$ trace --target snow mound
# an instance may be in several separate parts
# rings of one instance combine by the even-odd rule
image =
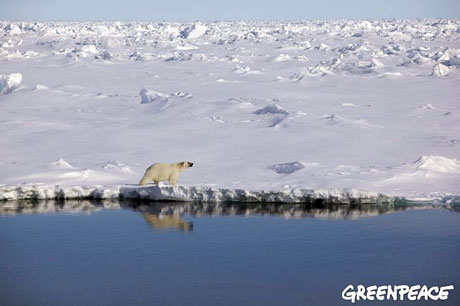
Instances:
[[[361,74],[368,74],[380,69],[385,66],[381,62],[374,58],[369,61],[360,60],[356,61],[344,61],[341,54],[341,56],[332,58],[328,61],[322,61],[314,67],[309,67],[308,72],[304,73],[304,75],[317,76],[321,76],[332,75],[336,73]]]
[[[343,64],[340,58],[332,58],[331,60],[327,61],[322,61],[318,64],[316,66],[312,67],[309,68],[308,74],[314,76],[323,76],[330,75],[334,74],[334,71],[342,70]]]
[[[460,161],[456,159],[437,155],[430,155],[421,157],[414,162],[408,163],[398,167],[394,167],[391,171],[395,174],[379,183],[384,186],[397,190],[403,186],[408,189],[412,188],[419,191],[413,191],[412,194],[406,192],[403,196],[407,199],[412,199],[420,201],[422,198],[426,201],[434,200],[448,203],[455,200],[455,196],[458,195],[458,182],[460,182]],[[434,185],[438,185],[437,190],[430,189]]]
[[[23,32],[19,26],[15,24],[9,24],[3,29],[10,35],[19,35],[23,33]]]
[[[0,75],[0,94],[7,94],[12,92],[17,88],[18,88],[22,81],[22,74],[20,73],[11,73],[13,74],[5,75]]]
[[[75,169],[75,168],[62,158],[59,158],[57,161],[50,163],[50,165],[57,168],[66,169]]]
[[[175,52],[168,52],[163,54],[158,57],[166,62],[180,62],[196,60],[200,61],[207,58],[204,54],[195,54],[191,52],[179,52],[173,51]]]
[[[245,66],[243,67],[239,65],[236,65],[234,69],[233,70],[234,73],[237,74],[247,74],[247,73],[251,72],[251,70],[249,66]]]
[[[271,104],[264,107],[255,111],[254,114],[258,115],[273,114],[282,114],[287,115],[289,114],[288,111],[277,104],[275,103],[276,104]]]
[[[384,67],[384,64],[378,60],[374,58],[371,61],[371,67],[379,68]]]
[[[179,91],[169,94],[162,93],[152,90],[143,87],[140,92],[139,94],[141,98],[141,104],[152,103],[156,104],[160,106],[164,106],[168,103],[169,99],[177,98],[180,99],[189,99],[193,98],[193,95],[187,92],[183,92]]]
[[[113,171],[118,171],[124,173],[134,173],[129,166],[123,164],[116,161],[107,161],[102,167],[103,169]]]
[[[425,104],[420,107],[422,109],[426,109],[431,110],[436,108],[431,104],[427,103],[429,104]]]
[[[70,179],[74,181],[86,181],[92,179],[103,179],[100,173],[96,171],[90,169],[86,169],[84,170],[80,170],[68,172],[62,173],[64,174],[59,175],[60,178],[65,179]]]
[[[439,63],[438,63],[433,66],[432,74],[430,75],[435,76],[444,76],[448,75],[450,71],[449,67],[443,64]]]
[[[400,72],[384,72],[384,73],[379,75],[379,77],[386,78],[398,78],[402,76],[403,74]]]
[[[335,114],[327,114],[329,115],[324,115],[323,119],[331,125],[345,126],[350,127],[364,128],[368,129],[369,128],[376,128],[380,129],[383,128],[382,126],[373,124],[368,122],[364,119],[350,119],[344,118]]]
[[[279,104],[273,103],[275,104],[270,104],[264,107],[253,112],[253,114],[258,115],[269,115],[263,117],[262,121],[268,122],[268,127],[272,128],[276,127],[288,117],[289,113],[287,110],[278,105]],[[276,99],[273,100],[277,101]]]
[[[144,88],[142,88],[139,94],[140,94],[141,98],[141,104],[154,103],[158,105],[163,106],[168,102],[168,99],[169,95],[161,93],[151,90]]]
[[[204,25],[197,23],[194,24],[183,29],[180,33],[180,37],[186,39],[195,39],[202,36],[206,33],[207,29],[208,28]]]
[[[303,164],[301,162],[297,161],[293,162],[291,162],[285,163],[275,164],[271,166],[269,168],[278,174],[290,174],[297,171],[302,169],[305,168]]]
[[[283,62],[290,61],[291,59],[291,57],[287,54],[281,54],[277,56],[273,59],[273,62]]]
[[[74,48],[67,53],[67,56],[73,58],[81,58],[94,57],[98,56],[100,52],[95,45],[82,45],[84,46]]]
[[[448,49],[443,52],[442,51],[439,57],[435,56],[436,57],[438,62],[446,66],[453,67],[459,67],[460,65],[460,49]]]
[[[177,46],[176,49],[179,50],[183,51],[194,50],[198,49],[199,48],[195,46],[190,44],[184,44]]]
[[[160,201],[211,202],[217,203],[224,202],[280,203],[313,203],[317,202],[324,203],[357,204],[373,204],[394,203],[394,198],[379,193],[354,189],[322,189],[318,190],[300,189],[288,189],[281,191],[265,191],[261,190],[255,191],[240,189],[233,189],[206,187],[162,186],[148,186],[144,187],[136,186],[70,186],[48,185],[22,185],[18,186],[0,186],[0,200],[23,200],[72,199],[122,199],[156,201]],[[1,205],[8,205],[3,203]]]
[[[323,43],[320,43],[319,45],[314,48],[321,51],[329,51],[333,48],[327,44]]]
[[[399,44],[391,43],[388,45],[386,45],[382,47],[382,52],[387,55],[396,55],[400,52],[404,51],[405,50],[404,46],[403,46]]]
[[[49,87],[41,84],[37,84],[34,88],[34,90],[41,91],[49,90]]]
[[[429,155],[431,156],[423,156],[416,160],[415,164],[418,170],[419,169],[431,172],[446,173],[460,173],[460,161],[441,156]]]
[[[180,91],[176,92],[170,95],[170,96],[175,97],[182,98],[186,98],[188,99],[193,98],[193,95],[187,92],[183,92]]]

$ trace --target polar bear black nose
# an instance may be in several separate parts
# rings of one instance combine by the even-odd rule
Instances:
[[[191,162],[189,162],[189,166],[192,167],[193,165],[193,163]]]

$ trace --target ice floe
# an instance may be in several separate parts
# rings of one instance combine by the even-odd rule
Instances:
[[[31,199],[35,200],[58,199],[124,199],[158,201],[212,202],[249,202],[282,203],[309,203],[314,202],[351,204],[356,203],[365,204],[392,203],[396,199],[379,193],[351,189],[335,190],[322,189],[318,190],[295,189],[279,191],[253,191],[241,189],[233,189],[206,187],[158,186],[139,187],[131,186],[70,186],[48,185],[25,185],[23,186],[0,186],[0,200],[22,200]]]
[[[430,198],[457,194],[460,175],[452,164],[429,155],[458,160],[460,156],[458,91],[459,66],[459,19],[399,20],[257,21],[188,22],[32,22],[0,21],[0,108],[1,118],[0,183],[8,186],[41,183],[47,186],[65,186],[106,184],[114,187],[138,182],[146,166],[158,161],[197,160],[197,168],[181,176],[180,183],[189,186],[214,186],[218,188],[258,190],[306,189],[311,190],[353,188],[376,191],[395,196]],[[315,168],[301,162],[305,167],[289,174],[270,171],[270,164],[314,160],[319,163]],[[420,163],[412,162],[424,155]],[[73,168],[67,167],[61,157]]]

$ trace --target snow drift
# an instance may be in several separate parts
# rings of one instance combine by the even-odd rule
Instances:
[[[141,100],[141,104],[153,103],[161,107],[165,106],[167,104],[169,95],[168,95],[151,90],[144,88],[142,88],[139,94],[140,94]]]
[[[3,94],[7,94],[12,92],[16,89],[18,88],[22,81],[22,74],[20,73],[11,73],[13,74],[5,75],[0,75],[0,95]]]

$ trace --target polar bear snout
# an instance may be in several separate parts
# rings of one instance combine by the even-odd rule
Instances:
[[[186,161],[182,161],[184,162],[179,163],[183,169],[189,168],[193,166],[194,163],[192,162]]]

